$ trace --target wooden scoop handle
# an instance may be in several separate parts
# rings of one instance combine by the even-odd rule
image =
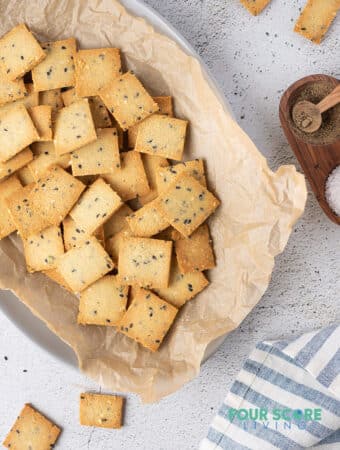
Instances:
[[[340,83],[333,91],[320,102],[319,102],[317,106],[321,114],[322,113],[326,111],[336,105],[340,102]]]

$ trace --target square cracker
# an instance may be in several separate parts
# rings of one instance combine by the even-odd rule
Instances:
[[[59,427],[54,424],[29,404],[25,404],[17,419],[3,442],[4,447],[14,450],[18,450],[30,448],[36,450],[46,450],[51,448],[56,442],[61,431]]]
[[[95,141],[97,137],[92,118],[90,107],[87,99],[83,99],[59,110],[56,115],[54,131],[54,141],[56,152],[59,155],[71,152],[91,142]]]
[[[175,241],[175,249],[177,260],[181,273],[188,273],[196,271],[202,271],[212,269],[215,265],[215,261],[211,238],[210,237],[209,228],[207,224],[203,224],[193,232],[189,238],[180,238]]]
[[[82,292],[80,296],[78,320],[78,324],[84,324],[108,326],[115,326],[123,316],[126,311],[126,308],[128,299],[129,287],[121,284],[118,280],[116,276],[107,275],[96,282]]]
[[[16,230],[16,226],[8,210],[7,209],[7,205],[5,201],[8,197],[14,193],[22,188],[21,184],[18,178],[15,175],[0,183],[0,208],[1,212],[0,219],[0,239],[2,239],[10,234]]]
[[[29,71],[46,57],[45,53],[40,45],[31,32],[30,32],[25,24],[19,24],[11,30],[0,39],[0,71],[6,76],[8,80],[15,80]]]
[[[126,224],[126,226],[121,229],[121,230],[105,241],[105,248],[108,253],[113,261],[117,264],[119,259],[120,246],[123,240],[128,237],[132,237],[133,235],[131,230]]]
[[[170,277],[169,286],[166,288],[157,288],[153,290],[162,298],[173,305],[178,308],[182,307],[185,303],[195,297],[201,291],[208,286],[209,282],[202,272],[194,272],[183,274],[180,271],[176,260],[173,260]]]
[[[261,13],[264,8],[269,4],[271,0],[240,0],[240,1],[243,5],[251,14],[255,16]]]
[[[150,192],[145,195],[140,197],[139,199],[142,205],[144,205],[149,202],[153,200],[158,196],[157,177],[158,171],[160,168],[169,166],[169,163],[167,159],[162,157],[146,154],[142,154],[142,159],[144,167],[146,173],[150,188]]]
[[[26,93],[27,93],[23,79],[11,81],[6,80],[0,72],[0,105],[4,105],[10,102],[15,101],[19,99],[23,99]]]
[[[160,195],[157,207],[159,211],[170,224],[187,238],[213,213],[220,203],[218,199],[194,178],[184,173],[175,180],[165,192]]]
[[[100,95],[105,105],[113,115],[123,130],[126,130],[130,127],[141,121],[150,115],[159,110],[158,106],[151,96],[147,92],[137,77],[130,72],[128,72],[112,80],[105,88],[101,90]]]
[[[97,129],[97,140],[90,143],[72,152],[71,156],[72,172],[74,176],[90,175],[107,174],[121,168],[117,129],[113,128],[105,128],[103,129]]]
[[[340,8],[340,0],[330,0],[326,1],[322,0],[308,0],[308,1],[299,18],[295,26],[294,31],[309,39],[314,43],[319,44],[322,40],[335,18],[337,13]]]
[[[101,394],[85,393],[80,394],[80,421],[81,425],[108,428],[121,428],[123,419],[123,412],[124,398],[119,396]]]
[[[69,214],[81,231],[84,231],[85,235],[90,235],[99,227],[104,224],[113,213],[119,209],[122,204],[121,199],[103,179],[99,178],[90,186],[87,189],[77,202]]]
[[[73,292],[77,293],[82,291],[108,273],[114,268],[114,264],[104,249],[95,237],[90,237],[79,247],[71,249],[58,259],[56,267],[57,272],[59,273]]]
[[[156,177],[157,188],[159,193],[165,192],[169,187],[177,178],[180,175],[184,173],[193,177],[203,186],[207,186],[206,182],[204,165],[203,160],[196,159],[191,161],[182,162],[171,166],[163,167],[158,168],[157,172]]]
[[[39,137],[39,141],[51,141],[53,137],[52,134],[52,107],[48,105],[40,105],[31,108],[28,110],[29,114],[38,133]]]
[[[0,164],[0,180],[12,174],[25,166],[33,159],[33,154],[29,147],[26,148],[9,160]]]
[[[118,48],[101,48],[99,49],[93,49],[79,50],[75,56],[75,80],[76,92],[78,96],[83,97],[98,95],[100,90],[108,85],[112,79],[120,75],[121,73],[121,65],[120,52]]]
[[[52,119],[54,120],[56,114],[64,105],[62,97],[61,89],[54,89],[52,90],[39,92],[39,101],[41,105],[46,105],[51,106],[52,110]]]
[[[36,91],[45,91],[65,87],[70,87],[75,85],[75,74],[74,57],[76,53],[76,42],[74,38],[70,38],[70,39],[46,43],[42,44],[42,47],[46,53],[46,58],[39,64],[32,69],[32,76],[34,87]]]
[[[165,336],[169,330],[177,314],[178,309],[160,298],[152,292],[140,288],[137,292],[131,304],[118,325],[118,330],[122,333],[139,343],[146,348],[154,352],[157,351]]]
[[[72,248],[81,246],[88,239],[88,235],[86,235],[84,230],[79,228],[72,218],[68,216],[62,221],[63,229],[63,233],[65,249],[68,251]],[[96,230],[93,234],[98,240],[100,243],[104,245],[104,231],[102,226]]]
[[[119,277],[124,284],[132,285],[135,284],[143,287],[152,288],[158,288],[167,287],[169,282],[170,267],[172,250],[172,242],[158,240],[156,239],[144,238],[128,237],[121,240],[119,251],[119,263],[118,267]]]
[[[183,155],[186,133],[188,122],[182,119],[172,118],[158,114],[154,114],[145,120],[139,125],[135,148],[135,150],[144,153],[161,156],[174,160],[181,160]]]
[[[24,105],[19,104],[9,110],[9,111],[0,113],[0,162],[7,161],[33,142],[39,139],[38,133]]]
[[[30,162],[27,167],[30,171],[34,181],[38,181],[42,177],[43,177],[45,173],[48,169],[54,165],[57,165],[65,169],[70,166],[70,155],[68,154],[57,156],[55,155],[53,147],[53,142],[51,142],[51,150],[46,150],[46,152],[40,154],[34,157],[33,161]]]
[[[60,226],[53,226],[32,235],[23,240],[26,263],[29,272],[42,271],[55,268],[57,260],[64,252],[64,246]]]
[[[30,195],[31,204],[34,210],[48,221],[49,225],[59,225],[68,214],[79,198],[86,186],[59,166],[51,166],[37,182]]]
[[[133,211],[127,204],[123,204],[109,219],[104,225],[104,230],[105,240],[110,238],[127,226],[126,217],[132,213]]]
[[[31,193],[35,186],[35,182],[26,186],[10,195],[5,201],[6,204],[16,228],[23,239],[28,237],[30,235],[40,231],[46,228],[50,225],[49,221],[47,217],[42,217],[35,209],[30,198]]]
[[[167,221],[159,212],[156,206],[158,202],[158,199],[156,199],[141,208],[126,218],[126,220],[134,236],[139,237],[150,237],[156,235],[165,229],[170,225]]]
[[[120,153],[121,159],[121,168],[109,174],[104,174],[103,177],[105,179],[124,201],[130,200],[140,196],[146,195],[150,190],[148,182],[141,157],[139,153],[132,151]]]
[[[34,92],[33,85],[32,83],[28,83],[24,85],[26,90],[23,97],[19,99],[1,106],[0,107],[0,113],[4,111],[7,111],[14,106],[19,104],[23,104],[27,109],[38,105],[39,103],[39,94],[38,92]],[[1,74],[0,76],[0,81],[1,79]]]

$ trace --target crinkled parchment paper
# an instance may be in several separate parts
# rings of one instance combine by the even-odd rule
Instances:
[[[80,368],[91,377],[112,390],[137,392],[145,402],[156,401],[179,388],[198,373],[206,347],[212,340],[236,328],[261,298],[268,285],[274,264],[274,257],[283,251],[295,222],[303,211],[306,199],[306,191],[304,179],[293,166],[281,166],[275,174],[268,167],[265,159],[247,136],[226,112],[204,78],[198,61],[186,55],[172,40],[155,32],[151,26],[143,20],[132,16],[115,0],[39,0],[22,1],[10,0],[0,4],[0,34],[20,22],[26,22],[42,41],[76,37],[81,47],[118,46],[124,54],[127,67],[133,69],[153,95],[172,95],[175,99],[176,115],[190,120],[190,134],[186,150],[186,159],[202,157],[206,160],[210,187],[216,192],[222,204],[211,221],[211,226],[218,266],[210,273],[211,286],[184,307],[160,351],[153,354],[109,327],[78,326],[76,322],[78,300],[41,274],[27,274],[19,240],[11,237],[0,242],[0,287],[11,290],[63,340],[69,344],[78,355]]]

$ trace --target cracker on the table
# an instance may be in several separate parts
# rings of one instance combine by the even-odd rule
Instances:
[[[80,229],[71,217],[67,216],[62,222],[63,228],[63,233],[65,249],[68,251],[72,248],[81,246],[88,239],[88,235],[86,235],[84,230]],[[105,240],[103,227],[101,226],[96,230],[94,231],[93,236],[95,236],[99,242],[103,245]]]
[[[118,325],[118,330],[122,333],[139,343],[146,348],[154,352],[157,351],[169,329],[173,323],[178,311],[176,307],[163,300],[153,293],[144,289],[140,289],[135,297]]]
[[[196,271],[202,271],[212,269],[215,265],[215,260],[208,224],[203,224],[194,231],[190,237],[186,238],[182,237],[175,241],[175,249],[177,260],[181,273],[188,273]]]
[[[23,240],[25,260],[29,272],[41,271],[53,269],[56,267],[56,263],[58,259],[64,252],[64,246],[60,226],[51,226],[42,231],[29,236]]]
[[[71,153],[71,158],[72,172],[74,176],[107,174],[121,168],[117,129],[113,128],[96,129],[97,136],[97,140],[90,143]]]
[[[77,95],[81,97],[85,97],[98,95],[101,89],[105,88],[111,81],[114,78],[121,74],[121,63],[120,52],[118,48],[100,48],[98,49],[87,49],[78,51],[75,56],[75,87]]]
[[[0,219],[0,239],[2,239],[10,234],[16,230],[16,226],[7,208],[6,199],[14,193],[22,188],[21,184],[17,176],[14,175],[9,178],[5,180],[0,183],[0,208],[1,212]]]
[[[170,276],[169,286],[166,288],[155,288],[154,291],[162,298],[178,308],[184,305],[188,301],[194,298],[199,293],[208,286],[209,282],[202,272],[194,272],[183,274],[180,271],[176,260],[173,259]]]
[[[159,201],[157,205],[158,210],[170,224],[187,238],[211,215],[220,204],[219,200],[193,177],[183,173],[174,181],[166,191],[159,196]]]
[[[150,288],[163,287],[167,287],[169,283],[170,266],[172,249],[172,242],[146,238],[128,237],[122,239],[119,249],[118,268],[119,277],[124,284],[131,285],[136,284],[140,286]]]
[[[240,1],[244,6],[251,14],[255,16],[261,13],[264,8],[269,4],[271,0],[240,0]]]
[[[201,186],[207,186],[204,165],[203,160],[197,159],[189,161],[183,162],[170,166],[158,168],[156,175],[156,180],[157,188],[159,193],[164,192],[174,181],[178,176],[184,173],[193,177],[203,185]]]
[[[30,171],[34,181],[38,181],[45,173],[48,169],[54,165],[57,165],[65,169],[70,166],[70,155],[68,154],[63,155],[59,156],[55,155],[53,147],[53,142],[50,151],[46,149],[46,152],[40,154],[34,157],[33,161],[30,162],[27,167]]]
[[[114,269],[114,264],[104,249],[95,237],[90,237],[80,247],[73,248],[60,257],[57,262],[56,269],[75,294],[82,291],[109,272]]]
[[[41,61],[46,57],[45,52],[25,24],[20,24],[13,28],[0,39],[0,70],[8,80],[15,80],[21,77],[28,72]]]
[[[38,105],[39,103],[39,93],[34,91],[32,83],[27,83],[26,85],[25,83],[26,92],[25,92],[23,97],[12,102],[4,104],[5,105],[0,106],[0,113],[4,111],[7,111],[14,106],[18,104],[23,104],[27,109]],[[0,76],[0,81],[1,79],[1,74]],[[0,90],[1,92],[1,87]]]
[[[79,228],[87,235],[91,234],[100,226],[104,224],[113,213],[119,209],[122,204],[121,199],[103,179],[99,178],[90,186],[87,189],[79,199],[69,214]]]
[[[27,165],[33,158],[33,154],[29,147],[26,148],[12,158],[5,162],[0,163],[0,180],[10,175]]]
[[[51,106],[47,105],[40,105],[31,108],[28,110],[29,114],[38,133],[39,137],[39,141],[51,141],[53,137],[52,132],[52,110]]]
[[[9,110],[9,111],[0,113],[0,121],[1,125],[0,130],[0,163],[10,159],[33,142],[39,139],[38,133],[24,105],[19,104]]]
[[[54,120],[55,117],[58,110],[59,111],[64,106],[61,89],[54,89],[52,90],[51,90],[39,92],[39,103],[42,105],[47,105],[51,106],[52,110],[52,119]]]
[[[336,16],[337,13],[340,8],[340,0],[331,0],[327,1],[321,0],[308,0],[308,1],[299,18],[295,26],[294,31],[309,39],[314,43],[319,44],[324,37]]]
[[[126,308],[128,299],[129,287],[121,284],[117,277],[118,276],[107,275],[96,282],[82,292],[80,296],[79,307],[78,324],[89,325],[115,326],[123,316],[126,311]]]
[[[159,212],[158,208],[156,207],[158,200],[156,199],[134,212],[126,218],[126,220],[134,236],[139,237],[150,237],[155,235],[166,229],[170,225],[167,221]]]
[[[75,85],[75,73],[74,58],[76,51],[76,42],[74,38],[52,42],[44,43],[43,42],[42,47],[46,53],[46,58],[39,64],[32,69],[32,76],[34,87],[36,91],[45,91],[65,87],[71,87]]]
[[[139,197],[141,204],[144,205],[155,199],[158,195],[157,178],[158,171],[160,168],[169,166],[169,163],[167,159],[162,157],[146,154],[142,154],[142,159],[144,167],[147,177],[150,188],[150,192],[143,196]]]
[[[127,204],[123,204],[109,219],[104,225],[104,231],[105,239],[109,239],[120,231],[127,226],[126,217],[130,215],[133,211]]]
[[[149,117],[139,124],[135,148],[136,151],[153,155],[162,156],[169,159],[181,161],[183,155],[185,142],[186,132],[188,122],[185,120],[165,116],[158,114],[154,114]]]
[[[105,241],[105,248],[108,253],[115,264],[118,264],[120,248],[121,243],[125,238],[134,236],[133,235],[131,229],[130,229],[127,224],[126,226],[121,229],[121,230]]]
[[[12,450],[31,449],[43,450],[52,448],[57,440],[61,431],[59,427],[54,424],[29,404],[25,404],[25,405],[5,439],[3,443],[4,447],[9,448]]]
[[[13,102],[19,99],[23,99],[27,92],[24,83],[23,79],[16,80],[12,81],[6,80],[0,72],[0,105],[4,105],[10,103],[8,102]]]
[[[80,421],[81,425],[98,427],[109,428],[121,428],[123,421],[123,412],[124,398],[120,396],[102,394],[86,393],[82,393],[80,396]]]
[[[173,117],[173,104],[172,97],[170,96],[161,96],[159,97],[153,97],[153,100],[157,103],[159,107],[159,112],[157,113],[171,117]],[[136,142],[138,131],[139,124],[137,124],[129,128],[128,133],[128,146],[130,149],[134,149]]]
[[[125,73],[125,74],[115,78],[100,92],[100,96],[106,106],[113,115],[123,130],[125,130],[139,122],[160,109],[151,96],[147,92],[137,77],[130,72]]]
[[[103,177],[119,195],[122,199],[124,201],[130,200],[139,196],[146,195],[150,190],[141,156],[138,152],[130,151],[120,153],[121,161],[121,168],[116,170],[112,173],[103,175]]]
[[[86,186],[59,166],[51,166],[37,182],[30,196],[31,205],[38,214],[47,219],[50,225],[59,225],[68,214],[79,198]]]
[[[35,180],[34,179],[31,172],[27,166],[25,166],[18,170],[16,173],[22,185],[25,186],[29,184],[34,183]]]
[[[82,99],[75,102],[70,105],[59,110],[56,115],[54,131],[54,141],[56,152],[59,155],[71,152],[91,142],[95,141],[97,137],[92,118],[90,107],[87,99]]]

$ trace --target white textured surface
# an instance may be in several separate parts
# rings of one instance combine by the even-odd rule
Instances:
[[[120,431],[81,428],[78,424],[78,395],[82,390],[99,389],[97,385],[75,371],[60,364],[25,338],[4,316],[0,315],[0,440],[4,437],[24,402],[32,402],[64,428],[58,447],[64,450],[90,449],[99,450],[125,449],[130,450],[184,450],[195,449],[207,430],[210,420],[251,348],[259,339],[289,336],[327,324],[340,318],[339,293],[340,260],[339,255],[340,228],[327,220],[310,193],[305,215],[298,224],[283,255],[278,258],[269,289],[260,303],[237,330],[230,335],[220,349],[203,367],[200,376],[177,393],[155,405],[141,405],[137,398],[129,395],[126,411],[126,426]],[[273,0],[271,6],[259,17],[253,18],[240,6],[238,0],[147,0],[146,2],[169,20],[188,40],[196,49],[212,71],[230,103],[238,120],[268,159],[273,170],[283,163],[296,163],[280,128],[278,116],[279,98],[286,87],[298,78],[313,73],[325,73],[340,77],[338,62],[340,55],[340,17],[336,22],[322,45],[315,46],[292,32],[293,25],[305,0]]]

